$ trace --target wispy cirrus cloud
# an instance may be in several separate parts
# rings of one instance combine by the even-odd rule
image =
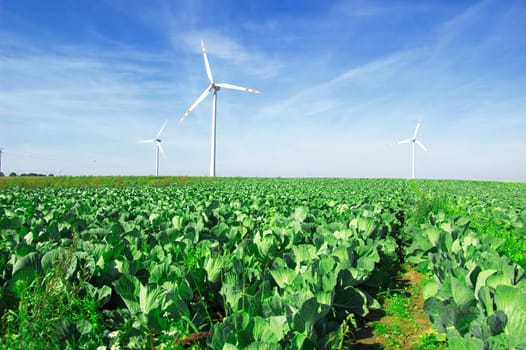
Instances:
[[[149,124],[148,120],[176,113],[173,103],[165,101],[166,96],[177,92],[178,86],[174,78],[167,79],[162,67],[171,64],[163,57],[128,50],[120,54],[100,51],[93,47],[55,47],[51,50],[43,50],[19,41],[11,40],[11,47],[0,50],[0,74],[3,78],[0,84],[0,114],[4,123],[0,135],[3,145],[11,153],[22,152],[21,145],[37,149],[44,163],[51,155],[40,154],[46,150],[74,164],[78,157],[66,153],[73,152],[84,154],[101,155],[100,147],[107,143],[114,143],[113,149],[117,154],[120,144],[130,147],[141,137],[142,124]],[[53,145],[70,145],[65,148],[53,149]],[[103,165],[99,163],[92,165],[94,171]],[[34,157],[26,160],[37,164]]]
[[[284,67],[284,63],[264,53],[254,49],[255,45],[249,46],[243,45],[239,40],[217,31],[190,31],[181,33],[173,32],[170,36],[172,45],[191,53],[197,62],[202,61],[201,48],[200,43],[202,39],[205,44],[207,53],[213,73],[219,62],[223,70],[228,69],[225,75],[232,75],[232,72],[237,71],[244,75],[248,75],[257,79],[272,79],[277,77],[282,71]]]

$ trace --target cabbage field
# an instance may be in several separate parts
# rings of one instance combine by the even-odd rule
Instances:
[[[420,291],[431,327],[425,334],[435,334],[434,343],[421,339],[413,348],[490,349],[526,349],[526,183],[422,180],[364,179],[161,178],[78,178],[58,177],[54,178],[0,178],[0,348],[11,349],[319,349],[359,348],[357,336],[370,314],[384,307],[383,299],[402,270],[411,268],[427,276]]]

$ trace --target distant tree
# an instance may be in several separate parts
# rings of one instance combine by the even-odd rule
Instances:
[[[55,174],[52,173],[48,174],[48,176],[53,177],[54,175]]]
[[[18,175],[14,172],[12,172],[8,175],[11,176],[16,176]]]
[[[1,177],[5,176],[3,172],[0,171],[0,177]]]

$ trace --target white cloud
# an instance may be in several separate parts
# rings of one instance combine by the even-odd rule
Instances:
[[[218,31],[188,31],[183,33],[173,32],[170,37],[172,45],[178,49],[182,48],[186,51],[192,54],[193,62],[197,65],[202,66],[204,71],[204,65],[201,52],[200,43],[202,39],[206,47],[207,54],[214,78],[223,81],[221,77],[228,78],[233,75],[231,71],[239,73],[233,78],[240,79],[272,79],[278,76],[283,68],[284,64],[269,56],[264,53],[252,50],[247,48],[238,41],[233,38],[223,34]],[[216,77],[216,71],[220,77]]]

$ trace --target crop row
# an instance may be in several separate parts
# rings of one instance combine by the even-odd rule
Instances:
[[[452,338],[478,338],[472,324],[500,320],[499,326],[484,328],[483,344],[503,339],[522,346],[522,338],[508,335],[521,329],[501,307],[502,288],[496,277],[511,271],[514,277],[509,284],[520,299],[524,296],[524,270],[494,252],[497,245],[469,227],[471,221],[423,207],[436,183],[411,183],[402,180],[252,179],[220,179],[165,187],[88,188],[84,187],[27,189],[12,187],[0,192],[0,219],[2,259],[0,263],[2,342],[7,347],[42,348],[94,348],[115,345],[131,348],[192,346],[219,349],[249,348],[266,349],[300,349],[337,347],[342,341],[339,327],[346,319],[365,316],[371,308],[380,307],[374,295],[389,282],[390,274],[405,259],[435,274],[436,280],[426,288],[426,310],[437,328]],[[447,308],[458,295],[447,295],[459,285],[447,279],[448,274],[473,283],[462,289],[465,293],[473,286],[473,298],[463,297],[472,309],[461,303],[453,310],[479,310],[484,316],[471,317],[454,332],[459,317]],[[450,255],[472,250],[467,246],[493,251],[500,270],[490,273],[495,266],[481,263],[479,259],[489,259],[473,253],[468,258]],[[523,218],[519,203],[512,205],[519,213],[511,232],[516,236]],[[491,296],[492,309],[481,302],[478,294],[481,290]],[[452,272],[456,265],[470,272],[466,278]],[[416,221],[419,207],[424,211],[423,220]],[[486,276],[489,283],[477,282],[479,276]],[[455,203],[455,211],[466,206]],[[455,315],[452,325],[447,315]],[[442,261],[455,261],[455,266]]]

